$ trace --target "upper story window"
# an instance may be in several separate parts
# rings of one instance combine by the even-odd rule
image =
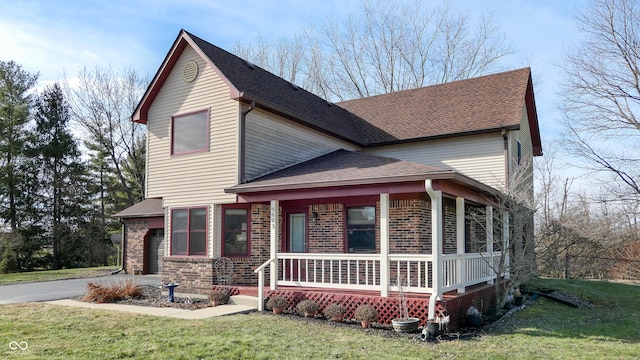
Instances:
[[[175,155],[209,151],[209,113],[207,110],[198,112],[172,117],[172,135],[171,154]]]
[[[348,207],[346,210],[346,239],[347,251],[351,253],[372,253],[376,250],[375,246],[376,232],[375,206],[359,206],[357,207]]]
[[[516,151],[517,152],[516,157],[517,165],[521,165],[522,157],[522,146],[519,140],[518,142],[517,140],[516,145],[517,148]]]
[[[249,207],[223,207],[223,245],[222,252],[223,256],[232,257],[238,257],[249,256],[250,248],[250,241],[249,237],[250,233],[249,211]]]
[[[171,255],[189,255],[207,256],[207,207],[201,208],[173,209],[171,213]]]

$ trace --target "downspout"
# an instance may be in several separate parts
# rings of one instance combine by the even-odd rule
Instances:
[[[126,274],[125,266],[124,268],[125,254],[126,237],[125,234],[125,225],[123,220],[119,218],[119,220],[121,224],[121,235],[122,233],[121,240],[120,259],[121,265],[119,269],[115,271],[112,272],[111,275],[114,275],[119,273],[123,271],[123,269]]]
[[[430,296],[429,300],[428,315],[428,321],[435,320],[435,312],[436,304],[437,300],[442,298],[440,280],[438,279],[433,280],[434,286],[434,290]],[[432,203],[440,204],[440,208],[442,208],[441,201],[437,201],[436,191],[434,190],[432,180],[428,179],[425,182],[425,189],[431,199]],[[437,218],[436,213],[443,210],[437,210],[432,206],[431,210],[432,214],[432,230],[442,225],[434,224],[434,218]],[[438,262],[441,261],[441,257],[436,254],[435,255],[432,250],[432,255],[434,262]],[[436,269],[436,275],[438,278],[442,275]],[[433,250],[433,241],[438,241],[441,239],[432,239],[432,248]],[[433,267],[440,268],[436,263]],[[440,252],[440,248],[436,247],[438,252]]]
[[[503,128],[501,134],[504,140],[504,144],[503,149],[504,153],[505,169],[505,184],[508,188],[509,185],[509,181],[508,180],[510,176],[509,153],[509,147],[508,136],[506,131],[507,130]]]
[[[245,134],[246,124],[246,118],[247,114],[253,110],[255,106],[255,101],[251,101],[250,105],[248,110],[241,112],[239,134],[240,138],[239,161],[238,160],[239,168],[239,183],[242,184],[246,183],[245,170],[245,160],[246,138]]]

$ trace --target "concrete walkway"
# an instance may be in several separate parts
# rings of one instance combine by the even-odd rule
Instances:
[[[257,310],[255,306],[232,304],[222,305],[195,310],[182,309],[169,307],[156,307],[140,306],[117,304],[102,304],[82,302],[69,299],[44,302],[48,304],[106,310],[111,311],[119,311],[140,314],[195,320],[196,319],[204,319],[218,316],[222,316],[243,313],[248,313]]]

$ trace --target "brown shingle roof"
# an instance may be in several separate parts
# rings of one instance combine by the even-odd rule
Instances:
[[[288,189],[347,185],[351,183],[356,184],[364,184],[406,181],[423,180],[432,176],[446,174],[450,175],[455,173],[454,171],[400,160],[344,150],[339,150],[270,174],[247,183],[235,186],[225,190],[232,193],[240,193],[248,191],[265,191],[283,187]]]
[[[505,128],[519,128],[525,101],[525,96],[530,78],[530,68],[522,69],[437,85],[342,102],[337,104],[371,123],[388,135],[369,140],[369,144],[384,143],[423,138],[442,137],[457,134],[474,133]]]
[[[164,216],[164,209],[162,205],[162,199],[153,198],[149,198],[135,204],[130,207],[123,210],[113,215],[113,217],[120,218],[130,218],[151,217]]]
[[[280,112],[317,129],[327,131],[344,139],[365,147],[371,137],[388,137],[388,134],[384,134],[379,129],[340,107],[330,103],[319,97],[293,84],[218,47],[185,31],[185,32],[238,91],[241,98],[247,101],[255,100],[258,105]]]

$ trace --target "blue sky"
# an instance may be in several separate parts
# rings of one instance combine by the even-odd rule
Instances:
[[[101,1],[79,0],[57,1],[35,0],[2,0],[0,4],[0,60],[15,60],[30,72],[40,72],[40,84],[47,83],[76,75],[81,67],[112,66],[115,71],[131,66],[144,75],[154,75],[181,27],[229,51],[236,42],[251,42],[258,34],[269,39],[294,34],[310,23],[319,23],[329,16],[340,19],[357,10],[359,1],[355,0],[324,0],[320,1],[266,0],[221,1],[217,0],[117,0]],[[587,1],[529,0],[451,0],[451,5],[470,14],[473,18],[484,12],[491,12],[516,52],[503,61],[503,68],[512,69],[531,66],[534,74],[537,106],[544,140],[557,135],[558,114],[555,110],[560,72],[558,68],[564,52],[579,40],[574,21],[577,10],[581,10],[587,5]],[[440,5],[441,1],[424,0],[426,4]]]

